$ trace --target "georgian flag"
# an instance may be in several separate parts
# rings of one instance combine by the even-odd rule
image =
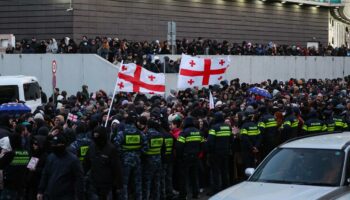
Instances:
[[[226,58],[202,58],[187,56],[189,55],[182,54],[181,62],[180,67],[178,79],[178,88],[187,88],[197,86],[204,86],[218,84],[224,79],[224,75],[228,66],[230,62],[228,55]]]
[[[69,113],[67,118],[68,120],[73,122],[77,122],[78,118],[78,116],[71,113]]]
[[[154,73],[145,69],[140,66],[133,63],[128,64],[122,64],[119,71],[118,75],[117,84],[117,91],[130,92],[137,92],[153,94],[163,94],[165,91],[165,75],[162,73]]]

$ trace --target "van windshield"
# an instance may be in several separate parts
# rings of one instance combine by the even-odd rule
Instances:
[[[41,96],[40,87],[38,83],[36,82],[32,82],[34,83],[29,83],[23,84],[24,93],[25,99],[26,101],[39,99]]]
[[[17,85],[3,85],[1,86],[0,87],[0,104],[11,102],[17,102],[15,101],[19,100],[18,87]]]

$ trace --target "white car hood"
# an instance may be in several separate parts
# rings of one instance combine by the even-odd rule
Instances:
[[[210,200],[282,200],[301,200],[305,199],[310,200],[314,200],[319,198],[337,189],[337,187],[328,187],[312,186],[302,185],[280,184],[271,183],[253,182],[248,182],[244,182],[229,188],[221,192],[210,198]]]

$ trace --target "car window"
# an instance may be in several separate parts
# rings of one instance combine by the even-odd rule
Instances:
[[[35,100],[41,97],[40,88],[39,84],[36,82],[32,82],[34,83],[29,83],[23,84],[25,100],[27,101],[31,100]]]
[[[1,86],[0,87],[0,104],[11,102],[17,102],[15,101],[19,100],[18,87],[17,85],[3,85]]]
[[[304,149],[282,148],[277,150],[260,166],[249,180],[252,181],[271,182],[276,183],[301,184],[309,185],[332,186],[336,186],[340,185],[342,171],[342,167],[344,162],[344,152],[339,150]]]

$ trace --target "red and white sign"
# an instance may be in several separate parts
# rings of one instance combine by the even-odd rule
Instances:
[[[135,92],[155,94],[163,94],[165,91],[165,77],[163,73],[154,73],[143,68],[133,63],[129,64],[123,64],[120,68],[118,75],[117,86],[117,91],[130,92]]]
[[[69,113],[67,118],[69,121],[76,122],[78,120],[78,116],[71,113]]]
[[[53,60],[52,63],[52,73],[55,74],[56,74],[57,70],[57,64],[55,60]]]
[[[224,75],[228,66],[229,66],[230,61],[228,57],[224,58],[217,58],[209,59],[188,56],[183,54],[181,60],[180,69],[178,79],[178,88],[187,88],[197,86],[205,86],[209,85],[218,84],[224,79]]]

